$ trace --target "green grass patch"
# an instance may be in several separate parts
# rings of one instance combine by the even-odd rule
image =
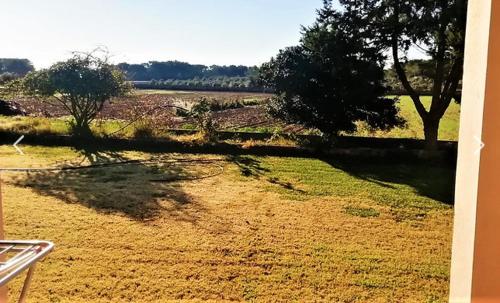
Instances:
[[[302,159],[297,162],[295,158],[257,157],[249,156],[247,157],[233,157],[232,161],[237,164],[242,176],[267,181],[267,187],[289,199],[300,201],[305,201],[315,198],[332,196],[351,199],[355,201],[371,201],[377,205],[392,208],[391,214],[397,221],[419,220],[425,217],[430,211],[438,209],[449,209],[453,201],[454,182],[455,178],[454,168],[448,165],[430,164],[416,161],[412,163],[396,162],[389,160],[343,159]],[[356,211],[352,208],[351,212],[364,213],[370,213],[373,211]]]
[[[376,217],[380,216],[380,212],[373,208],[369,207],[348,206],[347,206],[345,208],[344,206],[344,211],[348,214],[355,216],[366,218],[372,217]]]

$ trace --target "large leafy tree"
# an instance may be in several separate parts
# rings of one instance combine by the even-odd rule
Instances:
[[[343,22],[343,14],[331,11],[327,5],[324,10],[320,10],[316,22],[310,27],[304,28],[300,45],[281,50],[278,55],[260,68],[260,78],[265,85],[274,89],[276,94],[270,105],[271,113],[287,121],[317,128],[327,135],[337,135],[342,131],[351,132],[356,130],[357,122],[363,121],[373,128],[388,129],[404,122],[399,117],[395,99],[384,98],[387,91],[383,84],[384,80],[384,56],[376,47],[372,47],[364,38],[350,28],[349,24]]]
[[[361,35],[375,47],[389,52],[392,59],[395,71],[402,85],[411,98],[419,115],[423,121],[425,138],[430,148],[434,147],[438,139],[438,133],[440,121],[453,99],[459,99],[458,89],[463,73],[463,56],[466,19],[466,12],[467,0],[421,0],[417,1],[407,0],[339,0],[345,11],[345,19]],[[429,107],[424,106],[419,93],[408,79],[408,71],[405,64],[410,49],[420,49],[431,58],[431,67],[428,71],[428,75],[432,80],[432,101]],[[323,13],[334,16],[336,12],[330,0],[326,0]]]
[[[121,71],[103,59],[93,53],[87,54],[76,53],[70,60],[57,63],[47,69],[29,73],[19,83],[18,87],[22,93],[39,98],[45,102],[56,103],[63,107],[74,118],[71,122],[73,133],[78,136],[91,136],[90,124],[102,109],[106,101],[113,97],[124,95],[129,91],[130,87]]]

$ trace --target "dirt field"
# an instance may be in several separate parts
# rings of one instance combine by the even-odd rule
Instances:
[[[143,90],[130,97],[117,99],[105,105],[99,119],[109,124],[113,121],[132,121],[141,116],[146,117],[154,121],[148,123],[164,129],[176,128],[195,129],[197,124],[191,119],[179,116],[169,105],[179,106],[188,109],[203,97],[213,103],[221,104],[220,108],[214,112],[214,120],[219,130],[230,130],[273,133],[277,132],[296,133],[316,133],[316,131],[299,126],[284,123],[269,116],[266,111],[265,104],[270,95],[249,93],[197,92]],[[387,131],[373,131],[361,125],[356,133],[346,135],[353,135],[373,137],[404,138],[423,138],[423,130],[422,123],[410,99],[406,96],[401,96],[399,105],[400,114],[407,122],[407,126]],[[441,121],[439,140],[458,140],[460,106],[453,102]],[[23,109],[32,116],[53,118],[62,117],[68,115],[61,108],[52,106],[45,103],[33,100],[16,100],[21,104]],[[40,132],[45,132],[48,127],[61,131],[60,120],[56,119],[51,119],[46,121],[38,121],[48,125]],[[424,106],[429,106],[431,97],[423,97]],[[11,122],[6,120],[4,124],[0,116],[0,129],[9,129],[2,126]],[[236,108],[231,108],[228,104],[237,104]]]
[[[168,166],[151,163],[72,172],[3,174],[4,210],[7,237],[11,239],[47,239],[55,242],[57,248],[38,268],[28,302],[197,302],[201,301],[310,302],[447,302],[452,219],[453,170],[435,165],[406,164],[332,160],[243,156],[205,156],[108,151],[82,153],[66,148],[23,147],[26,156],[15,155],[11,146],[0,146],[0,164],[4,167],[59,165],[68,161],[83,163],[125,159],[182,159],[196,162],[171,162]],[[213,160],[204,164],[195,164],[200,159]],[[207,175],[216,175],[210,178],[186,180]],[[13,287],[14,292],[21,285],[19,280]],[[220,175],[220,164],[225,170]],[[165,182],[152,182],[161,178]]]
[[[188,109],[194,104],[198,103],[201,97],[206,98],[209,102],[223,104],[246,103],[251,102],[252,105],[235,109],[221,110],[216,113],[217,120],[223,128],[230,127],[237,127],[240,125],[267,125],[276,124],[277,122],[266,115],[265,109],[261,106],[256,106],[252,104],[264,103],[270,96],[265,94],[245,93],[209,92],[180,92],[166,91],[162,93],[147,90],[145,91],[139,91],[132,96],[114,99],[110,102],[105,104],[99,117],[102,119],[109,119],[130,120],[149,111],[154,110],[152,113],[155,119],[162,123],[167,123],[171,127],[179,127],[184,123],[188,123],[191,121],[185,119],[175,118],[175,110],[167,106],[173,105]],[[39,117],[50,117],[55,118],[67,116],[67,112],[60,106],[54,106],[38,100],[30,99],[18,99],[16,100],[29,115]],[[166,107],[160,108],[153,110],[161,105]]]

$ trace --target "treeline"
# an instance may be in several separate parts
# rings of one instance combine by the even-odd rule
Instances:
[[[225,66],[213,65],[209,66],[203,65],[195,65],[184,62],[176,61],[169,61],[163,62],[155,61],[151,61],[147,63],[137,64],[120,63],[118,66],[127,76],[130,81],[140,81],[163,80],[169,79],[178,80],[189,80],[197,78],[211,78],[224,77],[233,78],[240,77],[249,78],[257,77],[258,73],[258,68],[239,65],[240,66],[233,65]]]
[[[258,80],[259,76],[259,68],[240,65],[221,66],[217,65],[196,65],[178,61],[169,61],[163,62],[151,61],[143,64],[135,64],[121,63],[117,65],[135,85],[139,89],[197,90],[220,91],[271,92],[269,89],[265,90]],[[433,88],[434,68],[431,61],[425,60],[410,60],[404,65],[410,84],[421,94],[431,94]],[[13,79],[24,76],[28,73],[35,70],[30,60],[17,58],[0,58],[0,83],[4,83]],[[406,91],[399,80],[393,67],[385,69],[385,83],[390,89],[390,93],[395,95],[406,94]]]
[[[176,61],[168,61],[164,62],[154,61],[141,64],[135,64],[121,63],[117,65],[135,85],[137,88],[144,89],[196,90],[261,92],[264,90],[258,83],[258,79],[259,71],[257,67],[251,67],[239,65],[233,65],[225,66],[213,65],[209,66],[203,65],[195,65],[184,62]]]
[[[272,90],[263,88],[259,80],[259,67],[235,66],[236,65],[227,66],[217,66],[193,65],[188,63],[176,61],[169,61],[165,62],[151,61],[151,62],[140,64],[132,64],[124,63],[118,64],[118,67],[125,72],[129,80],[133,81],[136,87],[140,89],[192,90],[225,91],[266,92],[272,92]],[[405,68],[410,83],[415,90],[421,94],[431,94],[433,86],[433,69],[432,62],[425,60],[411,60],[406,63]],[[385,85],[390,88],[390,94],[400,95],[407,94],[393,67],[385,70]]]
[[[272,92],[271,90],[263,88],[255,81],[247,77],[211,77],[197,78],[184,80],[171,79],[165,80],[137,81],[131,81],[137,89],[153,89],[176,90],[214,91],[248,92]]]

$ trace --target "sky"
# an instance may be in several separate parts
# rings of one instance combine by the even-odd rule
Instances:
[[[301,25],[309,25],[314,22],[316,10],[322,6],[322,0],[0,0],[0,19],[2,23],[0,30],[0,58],[26,58],[31,60],[37,68],[43,68],[69,57],[73,51],[90,51],[98,47],[106,47],[110,53],[112,62],[142,63],[154,60],[160,61],[175,60],[184,61],[195,64],[240,65],[259,65],[267,61],[281,49],[299,43]]]

